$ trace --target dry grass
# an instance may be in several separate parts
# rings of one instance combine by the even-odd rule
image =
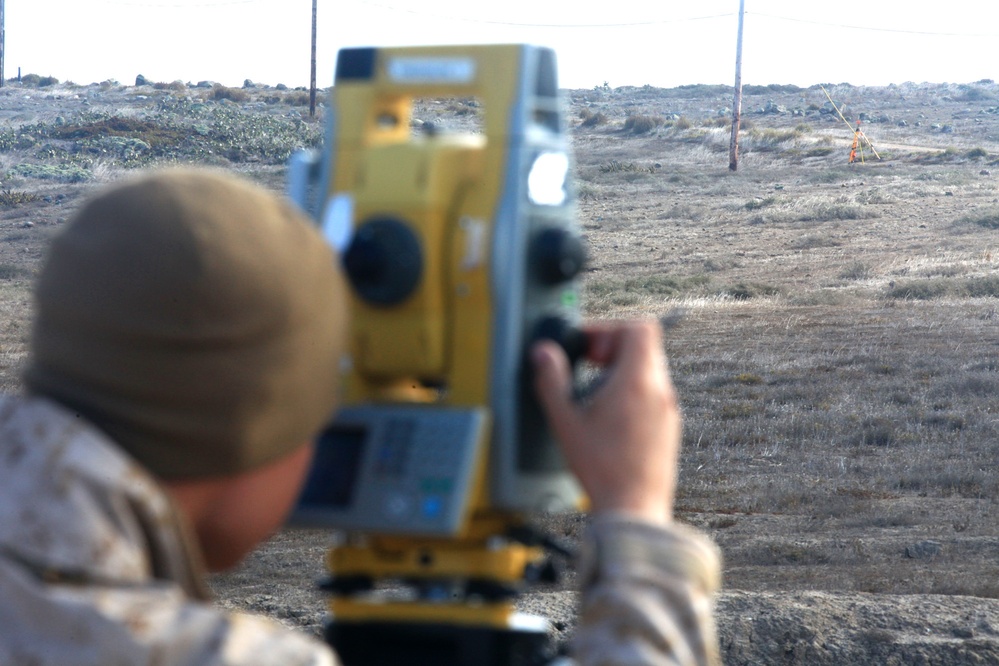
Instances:
[[[995,359],[999,311],[998,186],[987,163],[999,150],[999,116],[980,101],[947,102],[967,92],[955,86],[905,86],[894,89],[832,89],[856,109],[893,118],[864,128],[886,160],[848,166],[849,132],[817,111],[824,99],[819,90],[767,88],[747,98],[740,171],[727,170],[728,128],[716,119],[732,99],[724,87],[574,91],[571,98],[580,215],[591,257],[583,288],[587,312],[596,318],[659,317],[680,307],[687,313],[665,342],[686,418],[677,515],[711,532],[725,550],[726,586],[754,590],[813,589],[999,596],[994,545],[999,536],[999,474],[995,474],[995,444],[999,439],[999,363]],[[71,117],[61,126],[48,119],[0,133],[0,161],[6,186],[37,200],[0,207],[0,379],[3,390],[17,390],[29,331],[31,282],[49,234],[64,220],[71,201],[95,180],[113,180],[129,167],[178,160],[224,163],[279,189],[284,174],[276,162],[291,144],[315,134],[295,123],[278,145],[262,140],[278,127],[228,103],[199,108],[165,98],[151,109]],[[76,162],[78,154],[45,155],[39,132],[53,132],[49,147],[94,145],[59,132],[97,132],[184,151]],[[478,108],[460,100],[420,100],[415,118],[473,130],[481,121]],[[67,164],[87,169],[85,184],[15,173],[20,164],[49,165],[53,174],[68,174]],[[771,98],[806,115],[756,114]],[[939,541],[939,552],[925,558],[912,556],[914,543]],[[564,536],[576,536],[583,521],[570,515],[557,523]],[[183,129],[201,153],[176,137],[156,132]],[[249,94],[274,96],[278,112],[285,90]],[[652,119],[644,131],[637,117]]]
[[[667,336],[667,352],[684,407],[685,441],[678,508],[680,518],[709,530],[726,551],[726,586],[753,590],[819,589],[887,593],[941,593],[999,597],[991,545],[999,535],[999,475],[994,473],[994,447],[999,438],[999,364],[994,360],[999,303],[995,201],[999,188],[982,166],[997,150],[994,114],[985,128],[970,120],[946,135],[925,125],[866,127],[885,160],[848,166],[849,134],[813,115],[806,121],[761,115],[743,132],[740,172],[727,172],[727,127],[709,117],[687,129],[621,138],[597,127],[576,129],[578,172],[589,193],[579,204],[592,256],[584,295],[590,315],[600,317],[660,316],[679,306],[688,314]],[[941,543],[940,553],[921,560],[910,547],[928,539]],[[608,166],[646,164],[653,156],[663,167],[643,175]],[[672,97],[657,112],[694,116]]]
[[[26,362],[32,308],[28,276],[23,268],[0,263],[0,392],[20,392],[20,376]]]

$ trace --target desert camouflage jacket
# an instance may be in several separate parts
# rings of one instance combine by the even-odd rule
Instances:
[[[32,665],[196,664],[335,665],[333,653],[324,645],[265,618],[219,611],[209,604],[198,553],[175,509],[156,482],[100,433],[77,416],[42,398],[0,397],[0,666]],[[576,660],[584,666],[608,664],[709,664],[717,659],[710,596],[719,583],[716,550],[702,537],[677,529],[668,530],[607,516],[594,522],[580,567],[584,585],[582,611],[574,645]]]
[[[219,612],[209,604],[198,553],[166,495],[152,478],[91,426],[48,400],[0,397],[0,664],[36,666],[154,664],[158,666],[189,664],[333,665],[335,661],[328,647],[264,618]]]
[[[720,663],[713,613],[713,594],[720,585],[720,557],[714,544],[693,530],[677,525],[668,528],[632,521],[620,516],[598,516],[592,522],[577,566],[582,588],[580,615],[572,646],[575,660],[580,666],[643,665],[686,665]]]

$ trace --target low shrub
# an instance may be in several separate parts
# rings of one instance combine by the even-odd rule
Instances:
[[[187,88],[186,84],[179,80],[167,83],[165,82],[157,82],[153,84],[153,88],[157,90],[169,90],[175,92],[185,92]]]
[[[9,170],[12,175],[30,178],[66,182],[82,182],[90,179],[91,175],[89,171],[79,166],[72,164],[18,164]]]
[[[676,130],[681,131],[692,129],[694,125],[691,120],[683,116],[674,121],[671,127]]]
[[[0,206],[6,206],[11,207],[40,200],[40,197],[36,194],[19,190],[4,189],[0,191]]]
[[[657,170],[654,165],[641,165],[635,162],[621,162],[617,160],[611,160],[610,162],[600,165],[598,168],[601,173],[634,173],[643,172],[653,173]]]
[[[580,111],[579,116],[581,120],[580,127],[593,127],[605,124],[608,120],[608,117],[602,112],[593,113],[588,109],[584,109]]]
[[[295,91],[284,96],[284,103],[291,106],[308,106],[310,103],[310,92]]]
[[[994,209],[985,212],[968,215],[961,217],[958,222],[964,224],[974,224],[989,229],[999,229],[999,209]]]
[[[11,280],[26,277],[30,274],[26,269],[12,264],[4,263],[0,263],[0,280]]]
[[[737,300],[748,300],[759,297],[774,296],[778,295],[782,292],[777,286],[740,282],[724,288],[721,293],[722,295],[729,296]]]
[[[235,102],[244,102],[250,99],[249,93],[242,89],[238,88],[232,88],[219,84],[215,84],[208,95],[208,98],[218,101],[225,100],[229,100]]]
[[[52,76],[47,76],[43,77],[36,74],[30,73],[21,77],[20,81],[22,85],[33,87],[46,87],[58,84],[59,80]]]
[[[648,133],[664,125],[666,120],[660,116],[638,115],[629,115],[625,121],[623,128],[623,132],[634,134],[641,134]]]

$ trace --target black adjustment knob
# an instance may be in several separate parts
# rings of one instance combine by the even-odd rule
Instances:
[[[354,575],[350,576],[332,576],[319,581],[318,586],[320,590],[338,595],[351,595],[371,591],[374,587],[374,581],[372,577],[363,575]]]
[[[562,347],[573,366],[587,355],[588,341],[585,333],[562,317],[556,316],[549,316],[541,319],[535,326],[533,340],[549,339],[554,341]]]
[[[419,284],[422,274],[422,253],[419,239],[409,226],[400,220],[390,217],[375,217],[364,222],[355,232],[353,240],[343,256],[343,266],[350,283],[361,298],[374,305],[389,306],[400,303],[412,294]]]
[[[547,228],[538,233],[533,242],[532,257],[536,272],[540,280],[548,284],[557,284],[572,279],[581,271],[585,261],[585,249],[579,236],[564,228]]]

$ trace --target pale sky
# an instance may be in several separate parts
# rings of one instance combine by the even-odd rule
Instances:
[[[527,42],[556,48],[562,88],[651,84],[663,87],[699,83],[733,83],[739,0],[653,1],[645,0],[541,0],[318,0],[318,86],[331,85],[337,49],[348,46]],[[239,86],[247,78],[264,84],[308,85],[312,0],[6,0],[5,77],[15,78],[18,70],[85,84],[112,78],[131,85],[139,73],[152,81],[213,81]],[[933,3],[920,0],[841,0],[832,3],[809,0],[746,0],[743,58],[743,84],[793,83],[802,86],[847,82],[856,85],[882,85],[909,81],[965,83],[987,78],[999,79],[999,3],[992,0],[951,0]]]

